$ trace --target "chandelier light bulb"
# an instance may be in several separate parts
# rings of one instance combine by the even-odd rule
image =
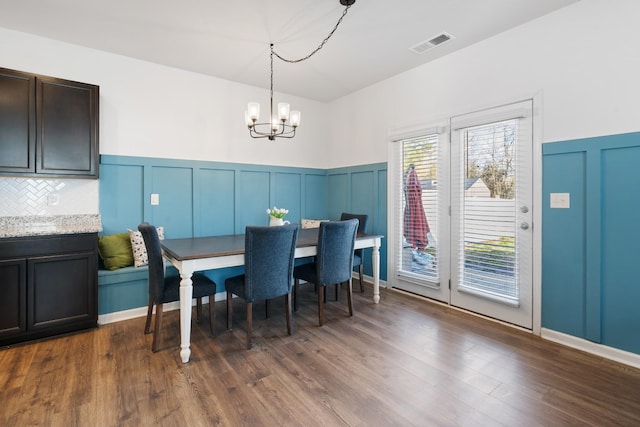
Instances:
[[[252,127],[254,124],[254,123],[250,116],[248,111],[245,111],[244,116],[245,114],[245,122],[248,127]]]
[[[260,108],[260,104],[256,102],[251,102],[249,103],[248,104],[248,117],[254,122],[258,120],[259,118]]]
[[[278,103],[278,112],[279,118],[281,121],[285,121],[289,119],[290,109],[290,105],[287,103]]]
[[[300,111],[295,111],[295,110],[290,112],[290,116],[289,117],[291,126],[295,128],[300,125],[301,113]]]

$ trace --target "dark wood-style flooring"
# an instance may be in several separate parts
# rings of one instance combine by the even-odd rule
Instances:
[[[179,358],[179,312],[165,312],[163,350],[154,354],[150,349],[152,336],[143,334],[144,318],[109,324],[94,330],[0,350],[0,426],[354,426],[583,426],[640,426],[640,370],[548,342],[524,332],[401,293],[383,289],[381,304],[373,305],[369,286],[364,295],[354,291],[355,317],[348,317],[344,292],[339,302],[328,301],[324,327],[317,327],[316,297],[308,287],[302,287],[300,311],[294,315],[294,336],[286,336],[282,299],[271,302],[272,318],[264,320],[264,304],[254,304],[254,344],[252,350],[245,350],[244,302],[235,300],[234,331],[225,332],[225,303],[218,301],[215,339],[208,335],[208,321],[193,326],[191,363],[182,364]]]

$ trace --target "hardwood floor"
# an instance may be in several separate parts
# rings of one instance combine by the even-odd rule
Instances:
[[[179,359],[179,320],[177,311],[165,313],[162,351],[151,353],[151,335],[143,335],[144,318],[109,324],[91,331],[0,350],[0,426],[52,425],[57,426],[275,426],[487,426],[640,425],[640,370],[542,340],[527,333],[437,305],[415,297],[383,289],[381,304],[373,305],[369,286],[364,295],[354,291],[354,317],[349,319],[344,291],[339,302],[327,302],[324,327],[317,327],[316,297],[310,288],[301,287],[299,311],[294,316],[294,336],[287,336],[281,297],[271,303],[271,319],[264,319],[264,304],[254,304],[254,342],[252,350],[245,350],[244,303],[234,300],[234,331],[225,332],[225,302],[217,302],[216,337],[210,337],[207,316],[201,324],[193,324],[191,362],[183,365]]]

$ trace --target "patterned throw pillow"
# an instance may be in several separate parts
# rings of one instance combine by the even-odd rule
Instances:
[[[138,231],[135,231],[130,229],[128,230],[133,256],[134,262],[134,266],[137,267],[144,266],[148,264],[148,258],[147,253],[142,234]],[[160,240],[164,240],[164,228],[161,226],[155,228],[156,229]]]
[[[307,219],[301,219],[301,228],[303,229],[314,228],[318,228],[320,227],[320,223],[324,221],[329,221],[327,220]]]

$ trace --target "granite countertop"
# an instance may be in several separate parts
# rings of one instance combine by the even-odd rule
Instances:
[[[101,219],[99,214],[79,214],[75,215],[32,216],[12,216],[0,217],[0,238],[48,235],[75,234],[84,233],[96,233],[102,231]]]

